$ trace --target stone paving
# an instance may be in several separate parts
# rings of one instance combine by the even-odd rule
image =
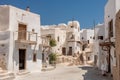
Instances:
[[[92,67],[88,66],[64,66],[66,65],[62,66],[58,65],[56,69],[50,71],[46,71],[39,73],[35,72],[37,73],[32,73],[22,76],[15,80],[112,80],[112,77],[108,75],[107,76],[103,76],[101,75],[101,71],[98,70]]]

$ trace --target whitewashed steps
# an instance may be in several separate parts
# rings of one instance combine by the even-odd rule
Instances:
[[[15,78],[15,77],[14,73],[10,72],[9,72],[5,70],[0,69],[0,80],[14,80]]]
[[[29,71],[25,70],[21,70],[16,74],[19,76],[26,75],[30,73]]]

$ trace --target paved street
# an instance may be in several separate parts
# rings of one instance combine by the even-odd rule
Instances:
[[[101,71],[99,71],[96,69],[89,66],[78,66],[80,67],[76,66],[59,66],[61,65],[57,66],[57,68],[53,70],[49,71],[45,71],[40,73],[31,73],[24,76],[22,76],[18,79],[16,80],[112,80],[110,76],[109,75],[107,76],[102,76],[100,72]]]

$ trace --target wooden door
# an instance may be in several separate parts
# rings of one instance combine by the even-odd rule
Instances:
[[[68,55],[72,55],[72,47],[69,47],[69,51]]]
[[[94,57],[94,63],[96,67],[97,64],[98,56],[96,54]]]
[[[26,40],[26,29],[27,29],[26,25],[22,24],[19,24],[18,31],[18,39],[21,40]]]
[[[66,55],[66,48],[64,46],[62,49],[62,54],[65,55]]]

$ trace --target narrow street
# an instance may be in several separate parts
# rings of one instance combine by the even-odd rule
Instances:
[[[65,66],[58,65],[56,69],[49,71],[44,71],[40,73],[32,73],[19,77],[15,80],[111,80],[113,79],[109,76],[111,75],[103,76],[101,75],[101,71],[98,70],[92,67],[88,66],[67,66],[63,65]]]

